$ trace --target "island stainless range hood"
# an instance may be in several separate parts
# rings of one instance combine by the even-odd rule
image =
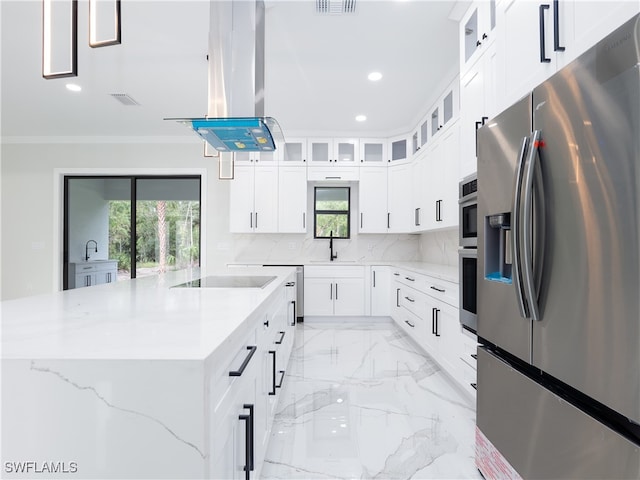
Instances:
[[[265,9],[263,0],[224,0],[211,2],[209,48],[209,72],[208,113],[206,118],[173,118],[188,126],[215,149],[222,152],[253,151],[272,151],[276,149],[276,144],[285,141],[280,127],[274,118],[264,116],[264,73]]]

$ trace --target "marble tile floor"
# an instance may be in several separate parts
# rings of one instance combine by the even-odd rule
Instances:
[[[426,355],[391,321],[373,321],[367,318],[299,323],[295,344],[272,431],[261,479],[481,479],[474,463],[475,410],[472,400],[456,389],[437,364]]]

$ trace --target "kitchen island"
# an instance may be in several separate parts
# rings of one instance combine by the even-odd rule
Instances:
[[[292,346],[295,329],[295,269],[286,267],[206,272],[197,269],[4,302],[2,307],[2,467],[5,478],[63,477],[88,478],[210,478],[246,476],[245,468],[258,474],[279,392]],[[274,276],[263,288],[195,288],[194,280],[221,275],[237,277]]]

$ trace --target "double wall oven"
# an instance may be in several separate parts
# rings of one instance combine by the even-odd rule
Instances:
[[[473,174],[463,179],[459,185],[459,263],[460,321],[463,327],[475,334],[477,329],[477,321],[476,308],[477,300],[476,296],[477,288],[477,239],[478,235],[477,198],[477,175]]]

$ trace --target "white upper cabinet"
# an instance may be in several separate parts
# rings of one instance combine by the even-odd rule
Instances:
[[[495,30],[497,22],[496,5],[496,0],[475,0],[467,11],[460,24],[460,71],[461,75],[465,73],[467,68],[471,66],[495,39]]]
[[[299,166],[287,166],[281,165],[279,169],[278,196],[278,231],[282,233],[306,233],[307,229],[307,175],[306,168]]]
[[[475,172],[477,168],[477,130],[490,118],[500,111],[502,106],[507,106],[499,103],[499,97],[497,92],[501,90],[502,81],[500,73],[501,65],[499,61],[497,45],[495,42],[485,50],[479,60],[470,67],[460,81],[460,150],[459,154],[460,164],[460,178]]]
[[[278,229],[278,168],[271,166],[257,166],[239,165],[235,167],[234,179],[230,181],[230,233],[276,233]]]
[[[388,232],[395,233],[407,233],[412,231],[413,217],[414,211],[412,205],[412,165],[409,163],[403,163],[389,166],[388,173],[388,216],[387,220]]]
[[[410,137],[406,135],[390,138],[388,141],[388,150],[389,157],[388,162],[396,162],[406,160],[410,157],[409,151],[410,141]]]
[[[637,0],[625,1],[616,1],[554,0],[549,2],[513,0],[508,0],[500,4],[498,21],[502,32],[500,41],[506,67],[504,73],[505,87],[504,92],[506,105],[513,103],[608,34],[640,11],[640,4]]]
[[[359,233],[387,233],[387,214],[388,210],[387,201],[387,165],[386,163],[381,166],[364,166],[360,168],[359,197],[359,205],[358,228]]]
[[[310,165],[331,163],[353,165],[360,159],[359,152],[359,139],[327,138],[310,138],[308,141],[308,157]]]
[[[306,165],[307,159],[307,138],[289,138],[284,144],[282,148],[282,154],[281,163],[288,166],[295,165]]]
[[[386,140],[380,139],[360,138],[359,144],[360,162],[365,164],[378,165],[385,165],[388,160]]]

